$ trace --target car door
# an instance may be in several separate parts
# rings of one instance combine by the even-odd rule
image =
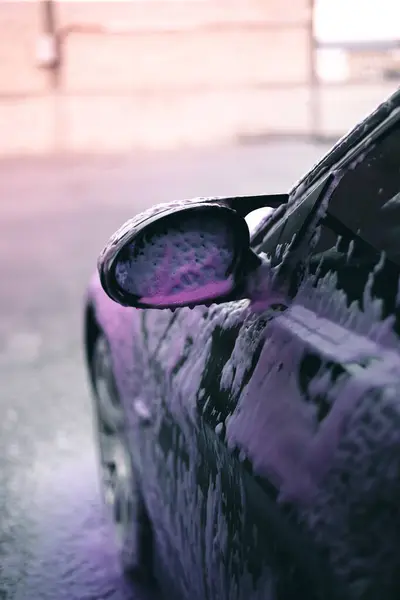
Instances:
[[[311,195],[303,190],[294,199],[279,229],[278,240],[288,268],[284,272],[291,298],[286,311],[272,318],[267,327],[260,355],[246,387],[240,390],[237,404],[226,426],[226,443],[245,456],[253,474],[273,487],[277,508],[296,540],[296,531],[309,549],[305,561],[298,555],[293,557],[303,572],[311,575],[309,582],[325,597],[322,583],[312,575],[318,571],[334,578],[328,589],[334,597],[375,598],[379,591],[386,598],[397,598],[399,591],[398,573],[400,560],[396,541],[400,532],[399,487],[400,446],[399,439],[400,411],[398,400],[400,388],[399,322],[400,208],[400,126],[395,112],[381,123],[372,134],[330,168],[334,176],[313,205],[317,221],[311,222],[312,213],[303,207]],[[229,371],[235,373],[241,359],[231,355]],[[271,540],[275,531],[259,525],[260,534]],[[310,181],[311,192],[322,183]],[[247,495],[250,506],[253,500],[250,491]],[[316,562],[315,551],[321,560]],[[297,254],[291,259],[293,248]]]
[[[337,184],[326,204],[308,261],[308,276],[297,293],[290,316],[291,329],[299,337],[308,340],[299,365],[299,386],[306,403],[315,410],[316,429],[305,455],[306,466],[316,489],[313,499],[302,512],[303,522],[318,546],[327,555],[332,572],[352,598],[375,598],[379,594],[386,598],[398,598],[399,556],[397,546],[400,523],[398,471],[400,465],[399,426],[399,325],[400,205],[398,201],[400,189],[400,128],[397,111],[393,111],[359,147],[352,149],[335,167],[338,174]]]

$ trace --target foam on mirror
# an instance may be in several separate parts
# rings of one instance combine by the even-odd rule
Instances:
[[[117,282],[124,291],[139,297],[143,303],[151,305],[171,305],[189,302],[198,302],[204,299],[214,298],[229,293],[232,288],[233,282],[230,270],[235,257],[235,243],[233,233],[228,223],[222,218],[215,217],[211,219],[209,212],[187,215],[181,214],[162,226],[149,226],[142,236],[123,250],[118,259],[115,272]]]

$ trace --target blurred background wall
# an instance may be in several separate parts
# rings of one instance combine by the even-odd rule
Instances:
[[[0,3],[0,155],[63,152],[119,152],[139,147],[154,148],[218,143],[222,141],[263,139],[279,135],[319,138],[337,138],[380,101],[398,86],[399,59],[396,40],[339,40],[316,32],[316,8],[323,28],[332,17],[328,14],[335,2],[327,0],[315,8],[313,0],[141,0],[87,1],[16,0]],[[58,59],[47,68],[40,67],[53,40],[56,44]]]

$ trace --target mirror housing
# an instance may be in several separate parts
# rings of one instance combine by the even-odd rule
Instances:
[[[127,221],[111,238],[98,259],[98,269],[102,287],[110,298],[122,305],[139,308],[173,308],[225,302],[241,297],[246,275],[261,265],[261,260],[250,248],[249,230],[244,216],[262,206],[276,207],[288,201],[288,195],[229,198],[202,198],[157,205]]]

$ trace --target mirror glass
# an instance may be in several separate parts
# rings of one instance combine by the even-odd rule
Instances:
[[[227,295],[233,290],[235,282],[233,270],[238,258],[238,246],[232,221],[218,211],[202,210],[183,212],[171,215],[148,226],[119,252],[114,264],[114,276],[118,285],[124,293],[137,297],[142,305],[158,307],[179,306],[198,303]]]

